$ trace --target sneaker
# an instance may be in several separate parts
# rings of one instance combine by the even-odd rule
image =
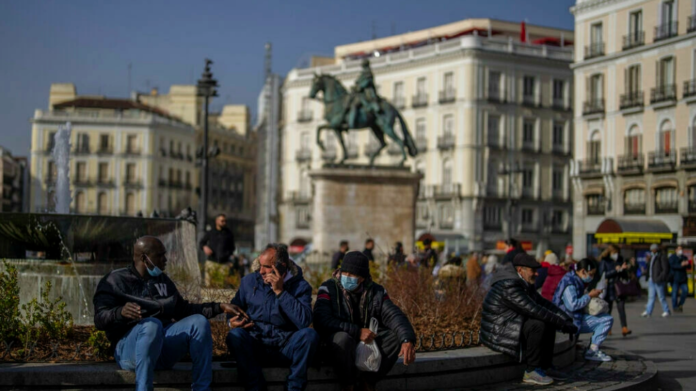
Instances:
[[[596,350],[588,349],[584,357],[587,360],[604,362],[608,362],[612,361],[612,358],[600,350]]]
[[[661,318],[666,318],[670,316],[670,312],[666,312],[668,311],[664,312],[663,312],[661,316],[663,317]]]
[[[527,372],[525,371],[523,379],[523,383],[533,384],[540,385],[549,385],[554,383],[554,381],[551,377],[547,376],[545,372],[541,369],[537,369],[531,372]]]
[[[646,311],[645,311],[640,315],[644,318],[649,318],[651,315]]]
[[[674,312],[684,313],[683,312],[683,306],[680,306],[676,308],[675,307]]]

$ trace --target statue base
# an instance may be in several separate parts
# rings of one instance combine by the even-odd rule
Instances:
[[[340,241],[348,240],[352,250],[362,250],[365,240],[369,237],[374,238],[376,245],[373,252],[378,255],[383,251],[390,251],[397,241],[402,242],[406,251],[414,246],[415,226],[415,211],[419,182],[423,175],[411,172],[406,168],[360,166],[333,165],[309,172],[315,187],[312,228],[313,234],[313,248],[321,252],[332,253],[338,249]]]

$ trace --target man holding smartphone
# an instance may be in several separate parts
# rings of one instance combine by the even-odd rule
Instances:
[[[305,390],[307,383],[307,370],[318,346],[319,339],[317,333],[309,327],[312,322],[311,294],[312,288],[303,278],[302,269],[289,259],[286,245],[270,243],[252,266],[252,273],[243,278],[232,303],[243,311],[228,320],[231,329],[226,339],[227,346],[237,363],[240,379],[247,390],[266,389],[261,367],[272,367],[283,366],[291,368],[287,380],[287,390]]]

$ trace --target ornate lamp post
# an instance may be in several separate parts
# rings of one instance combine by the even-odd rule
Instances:
[[[201,166],[202,170],[201,181],[201,196],[199,220],[199,232],[201,236],[205,233],[207,218],[208,190],[208,176],[209,172],[208,167],[209,150],[208,137],[208,124],[209,102],[210,98],[218,96],[217,93],[218,82],[213,77],[210,66],[213,62],[209,59],[205,59],[205,68],[201,78],[197,84],[197,95],[204,98],[204,117],[203,152],[201,158]]]

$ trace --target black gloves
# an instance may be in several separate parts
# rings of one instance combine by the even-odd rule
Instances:
[[[577,334],[578,330],[578,329],[573,323],[569,322],[568,322],[561,327],[561,332],[567,334],[573,335]]]

